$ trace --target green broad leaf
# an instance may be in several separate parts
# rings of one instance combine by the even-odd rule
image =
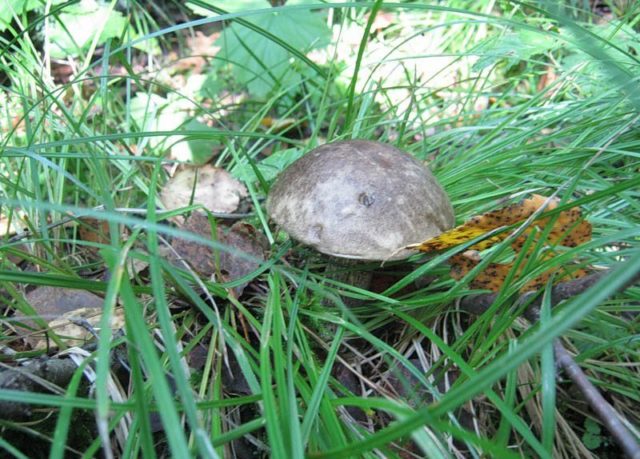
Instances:
[[[588,432],[583,435],[582,439],[584,446],[590,450],[594,450],[599,448],[602,444],[602,438],[599,434],[595,434]]]
[[[267,8],[271,6],[266,0],[203,0],[203,3],[214,5],[231,13],[235,12]],[[203,7],[195,5],[189,1],[185,3],[187,7],[196,14],[207,17],[216,16],[217,14]]]
[[[636,72],[638,65],[635,58],[640,52],[640,34],[627,25],[612,20],[610,24],[590,26],[588,30],[603,39],[602,43],[610,61],[596,58],[584,50],[576,46],[579,39],[568,29],[560,29],[560,35],[565,37],[570,44],[567,48],[567,54],[560,60],[560,66],[565,74],[569,75],[583,93],[592,94],[611,88],[610,72],[612,64],[618,65],[632,74]]]
[[[213,157],[215,148],[221,146],[220,142],[208,138],[206,139],[191,139],[186,142],[186,158],[182,159],[196,165],[202,165],[208,162]],[[196,120],[192,119],[186,123],[183,129],[190,131],[200,131],[204,134],[213,131],[210,127]],[[174,149],[178,147],[179,144],[173,147]],[[175,152],[172,152],[175,157]]]
[[[535,56],[558,48],[560,45],[559,41],[554,37],[541,31],[520,30],[516,32],[510,32],[498,37],[489,38],[478,45],[474,52],[480,56],[478,60],[473,66],[473,71],[480,71],[497,63],[502,61],[506,61],[507,69],[524,60],[528,60]]]
[[[148,146],[157,151],[168,154],[170,159],[196,164],[204,164],[213,156],[214,148],[220,144],[208,138],[186,140],[179,132],[184,131],[203,131],[203,137],[210,137],[205,134],[213,129],[193,119],[188,119],[187,114],[191,106],[185,99],[175,98],[164,98],[155,94],[137,93],[130,103],[130,113],[140,131],[147,132],[173,132],[175,135],[159,136],[151,136],[143,147]]]
[[[6,30],[14,17],[19,16],[43,5],[39,0],[2,0],[0,11],[0,32]]]
[[[197,96],[203,98],[207,98],[214,99],[218,93],[222,90],[226,88],[226,86],[223,78],[221,78],[218,72],[208,72],[204,80],[198,91]]]
[[[292,163],[303,155],[304,150],[295,148],[291,148],[278,151],[256,164],[257,169],[266,181],[271,181],[282,171]],[[234,176],[247,183],[251,183],[258,180],[255,170],[250,164],[246,163],[235,167],[231,172]]]
[[[234,13],[244,11],[258,10],[272,7],[271,4],[266,0],[200,0],[199,3],[203,3],[218,7],[230,13]],[[187,1],[186,6],[196,14],[207,17],[217,16],[217,13],[198,5],[191,1]],[[319,4],[318,0],[288,0],[285,5]]]
[[[186,112],[177,101],[171,100],[154,94],[138,93],[131,99],[130,106],[130,112],[132,117],[140,131],[146,132],[167,131],[177,131],[179,127],[183,125],[186,120]],[[160,136],[152,136],[146,141],[148,146],[155,150],[163,150],[168,149],[170,145],[180,144],[181,137],[173,135],[164,137]]]
[[[246,87],[253,96],[263,98],[279,89],[296,87],[302,78],[306,67],[298,65],[298,60],[286,49],[257,32],[237,23],[225,28],[215,45],[221,47],[217,58],[231,66],[232,74],[236,81]],[[322,14],[306,10],[285,11],[248,16],[246,20],[275,36],[303,53],[329,45],[331,34]]]
[[[158,95],[139,92],[131,99],[129,107],[131,115],[140,130],[146,131],[165,130],[171,130],[176,128],[184,121],[183,117],[178,118],[174,111],[166,108],[171,104],[169,100]],[[168,118],[165,122],[160,122],[160,116],[163,111],[170,111],[172,116]]]
[[[585,427],[586,431],[591,433],[594,434],[599,434],[601,433],[601,429],[599,424],[598,424],[593,420],[589,418],[588,417],[585,421]]]
[[[97,44],[102,44],[108,39],[120,36],[127,25],[127,19],[120,13],[114,10],[107,5],[91,0],[84,0],[79,3],[71,6],[58,16],[56,21],[52,23],[49,36],[52,43],[51,52],[53,57],[60,58],[80,55],[88,49],[94,39],[96,33],[100,33]]]
[[[146,35],[133,28],[130,29],[129,34],[126,38],[131,41],[134,42],[133,47],[136,49],[149,54],[158,55],[162,54],[162,49],[161,49],[159,40],[156,38],[147,38],[142,41],[136,41]]]

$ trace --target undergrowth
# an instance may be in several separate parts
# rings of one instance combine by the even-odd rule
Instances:
[[[116,457],[353,457],[620,457],[620,450],[572,384],[553,367],[552,342],[559,338],[637,436],[639,410],[638,339],[640,291],[636,285],[623,290],[619,280],[638,272],[640,226],[638,5],[633,2],[606,2],[609,9],[585,10],[590,2],[506,2],[458,0],[441,4],[363,2],[331,3],[291,1],[272,10],[267,2],[135,2],[101,3],[120,19],[103,24],[78,22],[108,31],[71,46],[72,24],[62,19],[81,3],[43,2],[6,18],[0,48],[1,114],[0,213],[4,227],[0,248],[0,364],[3,369],[23,359],[56,353],[29,347],[15,325],[34,313],[24,295],[42,285],[88,290],[105,299],[95,346],[67,351],[86,358],[69,386],[50,393],[22,393],[0,388],[0,401],[22,400],[33,405],[47,426],[0,418],[0,446],[9,457],[93,457],[102,449]],[[503,288],[492,307],[477,318],[458,309],[456,301],[472,293],[468,279],[452,281],[446,261],[457,249],[384,265],[368,263],[375,276],[371,292],[335,282],[324,275],[325,258],[287,237],[268,220],[263,203],[276,174],[303,154],[321,143],[354,137],[392,143],[427,163],[451,198],[458,222],[535,193],[577,203],[593,226],[593,240],[549,259],[541,254]],[[166,212],[156,196],[180,162],[216,165],[245,182],[249,193],[246,221],[270,242],[269,256],[254,270],[231,283],[204,277],[168,260],[162,248],[178,235],[225,253],[239,250],[174,226],[167,218],[193,209]],[[519,288],[543,270],[572,260],[614,273],[592,291],[562,304],[538,324],[528,325],[517,300]],[[86,216],[105,222],[106,239],[86,240],[78,235]],[[90,412],[96,424],[76,436],[76,419]],[[219,37],[195,53],[186,41],[192,37]],[[124,319],[122,331],[111,330],[110,320],[121,309]],[[92,366],[95,376],[86,389],[82,371]],[[341,298],[362,299],[359,307],[346,308]],[[509,246],[502,243],[489,256],[498,258]],[[231,288],[250,281],[240,297]]]

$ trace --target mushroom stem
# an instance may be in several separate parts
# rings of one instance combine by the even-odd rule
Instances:
[[[369,289],[371,283],[372,275],[371,271],[362,269],[366,262],[359,260],[341,258],[330,256],[327,264],[325,268],[325,274],[328,279],[365,290]],[[344,304],[349,307],[355,307],[362,304],[364,300],[340,295]]]

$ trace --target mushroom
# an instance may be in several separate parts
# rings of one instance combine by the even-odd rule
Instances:
[[[377,142],[360,140],[349,140],[326,144],[311,151],[293,163],[281,173],[271,188],[266,205],[270,217],[293,238],[333,258],[326,269],[334,270],[336,264],[343,266],[342,271],[350,271],[340,278],[330,274],[332,278],[367,288],[371,274],[358,276],[345,259],[375,261],[403,259],[415,252],[401,249],[408,245],[440,234],[454,225],[454,215],[450,200],[432,173],[420,162],[410,155],[392,146]]]

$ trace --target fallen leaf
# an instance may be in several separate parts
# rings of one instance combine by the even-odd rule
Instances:
[[[201,74],[203,69],[207,63],[206,59],[201,56],[190,56],[177,59],[171,70],[174,72],[183,72],[190,71],[196,74]]]
[[[166,183],[161,192],[160,198],[167,211],[188,206],[192,204],[199,204],[214,213],[232,213],[239,207],[241,200],[248,197],[247,189],[241,182],[231,176],[227,171],[208,165],[198,168],[186,167],[180,170]]]
[[[228,228],[220,225],[216,228],[216,238],[220,243],[233,248],[238,252],[249,255],[256,260],[249,260],[236,254],[221,250],[218,254],[212,248],[198,243],[180,238],[173,238],[171,244],[176,253],[192,267],[197,273],[206,278],[219,275],[219,281],[230,282],[241,278],[256,270],[259,266],[261,261],[265,260],[268,244],[264,235],[248,224],[241,222],[237,222]],[[211,226],[207,217],[201,214],[193,213],[181,227],[185,230],[192,232],[206,238],[211,239]],[[240,296],[248,283],[244,283],[233,288],[235,295]],[[178,260],[170,260],[174,263]]]
[[[80,217],[78,220],[79,223],[78,232],[80,239],[89,242],[106,245],[110,244],[109,231],[109,222],[105,220],[101,220],[90,217]]]
[[[500,290],[508,275],[514,268],[513,263],[489,263],[470,283],[470,287],[477,289],[490,290],[496,292]],[[536,290],[543,288],[553,276],[555,283],[586,276],[589,273],[585,270],[574,265],[569,264],[548,270],[526,284],[521,288],[521,292]],[[451,268],[450,274],[453,279],[460,280],[465,276],[476,266],[481,262],[481,259],[476,251],[468,251],[461,254],[457,254],[450,258]],[[515,274],[520,275],[521,269]]]
[[[26,316],[20,311],[16,312],[13,319],[24,324],[27,328],[16,326],[17,331],[34,349],[44,349],[53,345],[53,341],[47,338],[48,333],[54,332],[70,346],[80,345],[93,338],[88,328],[71,323],[75,319],[86,320],[86,323],[95,326],[99,324],[102,312],[103,299],[93,293],[82,290],[45,286],[36,288],[25,296],[26,301],[32,306],[37,316],[47,322],[48,328],[42,328],[35,323],[33,316]],[[114,313],[112,324],[113,328],[120,328],[123,324],[123,317],[119,316],[120,313]]]
[[[543,196],[534,194],[531,198],[481,215],[475,216],[463,224],[443,233],[438,236],[419,243],[410,245],[404,248],[428,252],[443,250],[451,248],[494,230],[519,223],[528,218],[542,206],[547,199]],[[581,211],[577,208],[572,208],[559,214],[547,239],[551,243],[574,247],[591,239],[591,224],[585,220],[581,221]],[[468,249],[483,250],[508,237],[509,232],[503,232],[473,245]],[[521,246],[532,230],[530,226],[514,243],[514,250]],[[540,229],[544,228],[553,217],[536,220],[531,226]],[[545,210],[554,210],[558,205],[558,200],[552,200]]]
[[[265,236],[251,225],[241,222],[236,222],[221,238],[221,242],[230,247],[234,248],[239,252],[252,256],[256,260],[250,260],[229,252],[221,252],[220,257],[220,272],[223,278],[227,282],[231,282],[246,276],[256,270],[260,265],[260,261],[265,261],[268,244]],[[245,282],[233,288],[236,296],[240,296],[249,282]]]
[[[45,286],[39,287],[26,294],[26,299],[40,317],[47,319],[54,319],[68,312],[83,308],[100,308],[103,304],[102,298],[88,291],[58,287]]]
[[[169,73],[190,71],[196,74],[200,74],[208,62],[208,60],[216,55],[220,48],[212,44],[219,38],[220,32],[215,32],[210,35],[207,35],[200,31],[196,31],[194,35],[187,37],[186,41],[190,56],[179,58],[174,52],[169,58],[175,63],[168,69]]]
[[[290,128],[296,124],[297,120],[294,118],[275,118],[267,116],[260,121],[260,125],[275,132],[281,132]]]
[[[214,42],[218,39],[220,34],[219,32],[215,32],[209,35],[204,34],[202,31],[196,31],[194,35],[187,38],[187,44],[192,53],[196,55],[200,55],[210,57],[214,57],[221,48],[214,46]]]
[[[407,247],[427,252],[447,249],[469,241],[494,230],[522,222],[541,208],[547,201],[546,197],[534,194],[531,198],[472,218],[463,224],[436,237]],[[552,224],[545,239],[545,244],[551,246],[560,245],[572,247],[588,242],[591,238],[591,224],[583,219],[579,208],[575,207],[562,212],[556,216],[537,219],[510,244],[516,253],[521,252],[525,243],[534,231],[533,242],[530,246],[532,250],[548,226]],[[479,251],[486,249],[508,237],[510,232],[504,231],[473,245],[465,252],[452,256],[449,261],[451,265],[451,276],[459,281],[481,262]],[[513,268],[513,263],[490,263],[474,279],[470,285],[474,288],[498,291]],[[520,291],[526,291],[538,289],[545,285],[553,275],[555,283],[589,274],[585,270],[570,265],[551,269],[526,284]],[[559,200],[555,199],[549,202],[545,210],[552,210],[558,207]],[[553,257],[553,252],[547,252],[546,259]]]
[[[207,278],[211,277],[215,272],[215,262],[213,249],[209,247],[196,242],[183,239],[175,236],[171,241],[171,246],[180,257],[185,261],[200,275]],[[190,232],[208,239],[212,239],[211,225],[206,215],[194,212],[187,218],[185,222],[179,225],[181,229]],[[177,260],[170,256],[170,261],[178,266]],[[218,229],[215,234],[217,239],[219,240],[220,231]]]
[[[397,23],[397,19],[393,13],[389,12],[379,11],[376,15],[371,26],[371,30],[380,31],[396,23]],[[364,19],[368,21],[369,19],[369,14],[367,14]]]
[[[547,65],[546,71],[540,78],[536,86],[537,92],[542,92],[546,88],[554,83],[558,78],[554,68],[552,65]]]
[[[74,72],[72,66],[68,62],[64,61],[52,60],[51,65],[51,75],[55,83],[62,86],[67,84],[70,82]]]
[[[49,330],[53,331],[58,337],[64,341],[67,346],[82,346],[95,339],[94,333],[99,333],[99,327],[103,312],[102,308],[81,308],[66,313],[48,323]],[[111,326],[112,330],[122,329],[125,324],[124,312],[122,308],[118,308],[113,311],[111,318]],[[52,347],[52,341],[46,337],[41,336],[33,336],[29,338],[32,346],[35,350],[44,350]]]

